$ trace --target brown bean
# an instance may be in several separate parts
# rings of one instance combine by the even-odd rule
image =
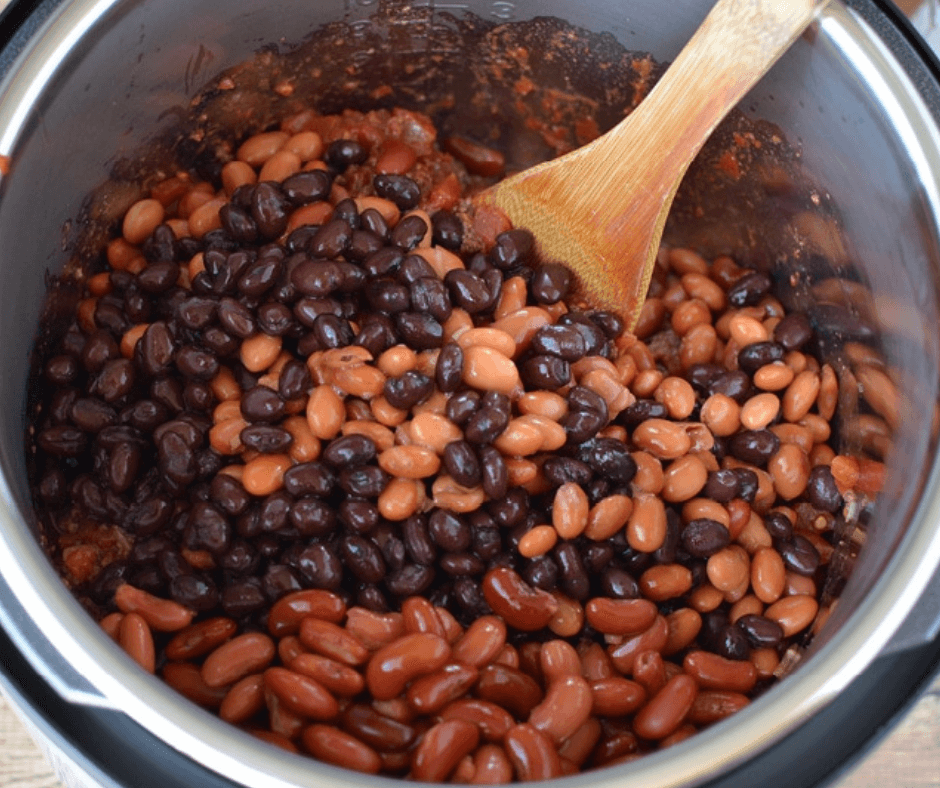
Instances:
[[[795,595],[782,598],[770,605],[764,612],[764,616],[776,622],[782,627],[785,637],[791,637],[806,628],[813,621],[819,608],[817,600],[811,596],[805,595]]]
[[[547,592],[530,586],[514,571],[507,567],[498,567],[491,570],[484,576],[482,587],[484,597],[494,613],[502,617],[509,626],[524,631],[535,631],[546,626],[558,608],[558,604],[553,596]]]
[[[271,667],[264,671],[264,686],[276,696],[287,709],[304,717],[317,720],[330,720],[339,714],[339,706],[336,700],[328,690],[311,677],[283,667]]]
[[[755,552],[751,562],[751,584],[757,599],[766,604],[771,604],[775,602],[782,596],[786,581],[786,569],[782,558],[778,551],[770,547],[762,547]]]
[[[114,604],[124,613],[136,613],[142,617],[151,629],[162,632],[174,632],[182,629],[192,622],[194,611],[174,601],[160,598],[124,582],[114,592]]]
[[[664,505],[662,499],[646,493],[637,493],[634,497],[634,506],[626,527],[627,540],[631,548],[639,552],[648,553],[654,552],[661,547],[666,537],[666,517]]]
[[[346,612],[346,605],[340,597],[328,591],[320,589],[306,589],[287,594],[272,605],[268,617],[268,629],[271,635],[278,637],[299,632],[301,620],[308,616],[338,624],[344,619]]]
[[[265,497],[283,488],[283,476],[293,463],[289,455],[283,454],[261,454],[245,463],[242,479],[242,484],[247,492],[258,497]]]
[[[501,741],[514,723],[513,716],[500,705],[483,699],[475,698],[463,698],[452,702],[441,711],[441,719],[463,719],[478,726],[484,739],[488,741]]]
[[[807,414],[812,406],[816,401],[820,389],[821,381],[819,373],[808,369],[796,375],[793,381],[787,388],[782,398],[782,414],[787,421],[794,422],[798,421]]]
[[[689,437],[679,424],[661,419],[647,419],[633,431],[633,441],[635,445],[660,459],[676,459],[688,453],[691,447],[691,441]]]
[[[557,542],[559,534],[555,528],[549,525],[540,525],[534,527],[520,538],[517,547],[519,554],[526,558],[534,558],[545,554],[551,550]]]
[[[435,475],[441,467],[441,460],[435,452],[426,447],[413,446],[395,446],[384,451],[378,456],[378,463],[380,467],[392,476],[410,479],[423,479]]]
[[[122,230],[124,238],[129,244],[141,245],[164,220],[165,212],[163,205],[157,200],[152,198],[145,198],[131,205],[124,215]]]
[[[313,389],[309,397],[306,410],[306,416],[309,426],[315,437],[321,440],[330,440],[338,435],[346,416],[343,400],[330,385],[320,385]]]
[[[620,599],[597,597],[589,601],[585,607],[586,618],[591,627],[604,634],[615,635],[635,635],[649,629],[657,618],[658,612],[655,604],[647,599]]]
[[[464,351],[463,380],[470,387],[484,391],[495,391],[517,399],[523,392],[518,370],[511,358],[490,347],[478,345],[469,347]]]
[[[700,458],[691,454],[680,458],[671,463],[664,473],[664,484],[660,495],[668,502],[674,503],[688,500],[699,494],[706,484],[708,476],[708,471]]]
[[[203,656],[235,635],[238,629],[236,622],[228,617],[213,617],[192,624],[176,633],[163,649],[168,659],[181,661],[194,659]]]
[[[263,334],[257,334],[244,340],[240,349],[240,359],[245,368],[256,373],[266,370],[275,362],[281,353],[282,341],[280,337]]]
[[[416,780],[431,782],[442,782],[451,774],[463,758],[473,752],[479,744],[480,734],[479,728],[472,723],[457,719],[449,719],[436,724],[427,731],[415,750],[412,760],[412,777]]]
[[[507,630],[503,620],[495,616],[483,616],[473,621],[453,647],[452,657],[456,661],[479,668],[493,661],[496,657],[506,642]]]
[[[234,724],[240,724],[249,720],[264,708],[264,677],[261,673],[247,676],[234,683],[224,695],[218,710],[219,717],[227,722]]]
[[[448,643],[440,636],[428,633],[416,633],[405,635],[380,649],[369,659],[365,675],[367,686],[373,697],[380,699],[389,699],[398,696],[409,682],[420,676],[429,674],[443,667],[450,657],[451,649]]]
[[[692,572],[686,567],[679,564],[659,564],[645,570],[638,580],[640,590],[644,597],[655,602],[662,602],[682,596],[692,588],[693,582]]]
[[[779,449],[768,462],[767,469],[777,493],[785,500],[795,499],[805,491],[808,482],[810,469],[809,460],[806,453],[798,446],[794,444],[782,444]]]
[[[305,728],[302,734],[302,738],[305,748],[315,757],[327,763],[360,772],[371,774],[378,774],[382,767],[382,759],[376,751],[352,735],[331,725],[315,724]]]
[[[166,662],[161,671],[161,676],[168,685],[191,701],[208,709],[219,710],[229,687],[209,687],[202,678],[199,666],[190,662]]]
[[[273,640],[265,634],[257,632],[246,632],[231,639],[219,646],[206,657],[201,669],[203,678],[211,688],[231,684],[248,675],[264,670],[274,658],[276,650]]]
[[[362,692],[365,686],[364,679],[360,673],[351,667],[333,659],[317,654],[304,652],[295,656],[286,664],[290,669],[313,679],[334,695],[342,697],[352,697]]]
[[[723,592],[731,591],[748,582],[750,577],[750,562],[746,551],[738,545],[733,545],[720,550],[709,557],[706,566],[706,572],[709,580],[714,587]]]
[[[633,511],[633,501],[628,495],[617,494],[606,497],[599,501],[590,509],[587,519],[587,524],[583,531],[584,536],[595,541],[604,541],[622,530],[628,522]]]
[[[517,777],[522,781],[548,780],[561,775],[561,765],[557,749],[548,736],[527,723],[522,723],[514,726],[507,732],[504,743],[506,752],[515,769]]]
[[[432,715],[437,713],[451,702],[465,695],[476,682],[479,674],[477,669],[468,665],[457,663],[451,663],[436,671],[415,680],[408,688],[406,696],[409,704],[416,712],[426,715]]]
[[[334,623],[307,616],[300,623],[299,636],[300,642],[309,650],[339,661],[346,665],[357,666],[366,663],[370,657],[369,651],[353,634]]]
[[[741,408],[736,401],[723,394],[718,393],[711,395],[701,406],[701,421],[711,430],[714,435],[721,437],[727,437],[734,434],[739,428],[741,423]]]
[[[674,732],[685,719],[691,708],[699,689],[691,676],[681,674],[670,679],[659,693],[655,696],[639,711],[634,719],[634,729],[638,735],[645,739],[655,740],[664,738]]]
[[[692,650],[683,659],[683,670],[693,677],[701,688],[724,690],[745,693],[751,692],[757,680],[757,675],[753,665],[747,661],[727,659],[717,654],[700,650]]]

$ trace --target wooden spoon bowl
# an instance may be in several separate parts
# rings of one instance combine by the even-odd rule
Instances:
[[[476,202],[501,209],[515,225],[533,231],[542,259],[563,262],[575,272],[583,296],[594,305],[620,313],[632,329],[647,292],[666,218],[685,171],[717,125],[814,19],[829,0],[719,0],[657,85],[635,110],[610,131],[578,150],[510,177],[480,194]]]

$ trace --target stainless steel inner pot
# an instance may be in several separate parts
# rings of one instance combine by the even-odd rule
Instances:
[[[0,89],[0,155],[10,156],[11,170],[0,178],[0,256],[4,285],[0,298],[0,465],[0,623],[32,665],[67,702],[119,710],[173,748],[240,785],[297,786],[383,782],[283,753],[217,720],[142,672],[104,635],[68,593],[36,544],[23,454],[28,364],[48,274],[59,272],[69,256],[62,249],[87,193],[107,180],[114,162],[175,120],[170,108],[185,105],[210,75],[252,56],[264,44],[283,49],[328,22],[345,21],[351,40],[367,39],[378,0],[283,0],[274,7],[260,0],[71,0],[46,6],[47,18],[16,46]],[[936,451],[940,295],[940,129],[921,93],[881,39],[855,11],[835,1],[741,105],[747,113],[775,123],[802,149],[805,168],[836,208],[845,239],[839,250],[868,283],[890,364],[903,384],[901,414],[885,492],[870,521],[865,546],[841,599],[795,672],[744,711],[681,744],[628,765],[566,779],[572,784],[635,786],[692,786],[722,774],[778,742],[825,706],[874,660],[922,595],[940,561],[940,503]],[[557,16],[595,32],[607,31],[630,49],[649,51],[660,61],[672,59],[710,8],[710,0],[582,0],[468,0],[461,2],[414,1],[408,6],[425,20],[408,35],[413,58],[449,54],[443,43],[451,18],[470,12],[495,21]],[[928,630],[908,636],[907,643],[936,634],[933,617]]]

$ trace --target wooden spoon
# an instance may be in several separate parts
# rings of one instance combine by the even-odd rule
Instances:
[[[582,294],[595,306],[618,311],[632,328],[646,295],[668,211],[687,168],[717,125],[811,22],[828,0],[718,0],[706,19],[649,95],[616,127],[584,147],[506,179],[478,196],[477,203],[500,208],[516,226],[533,231],[543,259],[566,263],[577,275]]]

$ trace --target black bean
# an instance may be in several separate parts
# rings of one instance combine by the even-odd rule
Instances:
[[[217,563],[220,567],[230,573],[243,575],[255,571],[260,563],[260,557],[256,549],[248,542],[243,539],[236,539],[226,552],[221,557]]]
[[[453,311],[448,292],[444,283],[439,278],[423,277],[412,283],[409,291],[410,301],[414,310],[420,312],[426,312],[442,323],[449,319]]]
[[[176,492],[180,492],[195,480],[198,471],[194,452],[177,432],[167,432],[157,444],[158,452],[158,465],[165,480],[174,488]]]
[[[164,293],[174,286],[179,278],[180,268],[176,262],[158,262],[147,266],[137,277],[137,284],[141,291],[153,295]]]
[[[389,229],[387,223],[379,211],[374,208],[368,208],[360,213],[360,228],[371,232],[386,242],[388,236]]]
[[[714,642],[714,652],[727,659],[742,661],[748,659],[750,652],[750,648],[747,635],[741,629],[730,623],[718,632]]]
[[[491,499],[501,499],[506,495],[508,487],[508,469],[502,454],[499,450],[492,446],[487,445],[480,448],[478,453],[480,462],[483,491]]]
[[[245,578],[231,581],[223,588],[221,594],[221,607],[226,614],[233,618],[240,618],[261,610],[267,603],[259,578]]]
[[[772,286],[772,281],[766,274],[759,272],[751,272],[742,276],[728,289],[727,294],[728,301],[731,306],[738,307],[753,306],[759,303],[762,298],[769,293]]]
[[[432,223],[432,233],[433,243],[454,252],[458,251],[462,246],[464,234],[463,224],[457,216],[447,210],[439,210],[431,217]]]
[[[201,574],[193,573],[179,575],[171,579],[168,585],[168,591],[171,599],[180,604],[197,612],[207,612],[216,607],[220,601],[220,596],[217,587],[211,579]]]
[[[305,363],[299,359],[291,358],[282,368],[278,380],[278,394],[286,401],[297,399],[309,391],[312,385],[309,369]]]
[[[298,558],[297,566],[304,580],[313,587],[333,591],[339,590],[343,577],[343,563],[335,550],[327,544],[315,542],[305,548],[300,554]]]
[[[789,519],[783,514],[779,512],[768,512],[764,517],[764,525],[771,537],[777,542],[781,543],[790,541],[793,537],[793,528]]]
[[[256,330],[255,320],[249,309],[236,299],[225,297],[219,303],[217,315],[221,329],[233,336],[244,339],[253,335]]]
[[[236,516],[241,514],[247,509],[251,502],[251,497],[238,480],[228,474],[219,473],[211,482],[210,489],[212,500],[221,510],[230,516]]]
[[[748,468],[739,468],[734,470],[738,479],[739,489],[739,497],[749,503],[753,502],[756,496],[759,484],[759,481],[756,473]]]
[[[514,229],[501,233],[497,237],[495,243],[488,253],[490,259],[497,268],[506,271],[526,263],[532,256],[535,246],[535,239],[530,231],[520,228]]]
[[[99,372],[107,362],[120,357],[120,349],[115,339],[109,332],[102,330],[96,330],[88,339],[82,351],[82,363],[86,370],[93,373]]]
[[[345,222],[351,230],[358,229],[360,225],[358,208],[354,199],[350,197],[345,197],[334,205],[331,220],[339,220]]]
[[[292,495],[299,497],[303,495],[317,495],[324,497],[331,493],[336,482],[336,476],[329,467],[320,462],[302,462],[292,466],[284,473],[284,489]]]
[[[414,312],[403,312],[395,315],[395,326],[399,335],[404,343],[416,350],[426,350],[438,348],[443,345],[444,332],[442,326],[433,316]]]
[[[590,578],[584,566],[579,552],[574,544],[570,542],[562,542],[553,551],[554,557],[559,567],[560,572],[561,588],[571,598],[582,602],[590,597]]]
[[[734,469],[721,469],[717,471],[708,471],[707,480],[702,494],[706,497],[721,503],[727,503],[733,499],[741,496],[741,485],[737,474]]]
[[[531,294],[536,303],[551,305],[563,300],[567,296],[571,283],[571,271],[566,267],[558,263],[545,263],[536,267],[529,285]]]
[[[142,453],[140,447],[133,443],[126,443],[118,446],[112,451],[109,459],[107,480],[111,490],[119,494],[127,491],[136,479],[142,463]]]
[[[434,581],[434,571],[431,567],[414,564],[410,564],[390,574],[385,579],[385,585],[392,594],[401,599],[425,593]]]
[[[387,316],[374,314],[369,316],[369,321],[364,324],[356,338],[354,344],[365,348],[376,358],[387,349],[396,343],[395,331]]]
[[[448,443],[443,454],[443,464],[446,471],[458,484],[469,488],[474,487],[481,483],[482,477],[480,463],[473,445],[464,439]]]
[[[531,389],[555,390],[571,382],[571,368],[567,361],[555,355],[535,355],[524,361],[519,367],[520,376],[526,388]]]
[[[826,465],[817,465],[811,470],[806,490],[806,494],[809,501],[816,509],[831,513],[835,513],[842,507],[843,499],[831,471],[830,467]]]
[[[293,437],[287,430],[280,427],[264,424],[252,424],[245,427],[240,434],[240,439],[246,448],[252,449],[263,454],[276,454],[285,452],[293,442]]]
[[[455,269],[447,272],[444,278],[444,282],[450,293],[451,301],[471,314],[476,314],[484,311],[492,306],[494,299],[485,281],[479,276],[464,269]]]
[[[215,377],[219,369],[219,362],[215,355],[192,345],[183,345],[176,353],[175,362],[177,369],[187,378],[200,381],[208,381]]]
[[[486,570],[486,566],[480,558],[474,555],[466,553],[448,553],[439,560],[439,567],[447,574],[451,576],[470,576],[481,575]]]
[[[249,265],[247,269],[238,280],[237,287],[240,292],[251,298],[258,298],[271,289],[280,277],[283,269],[283,264],[281,260],[273,257],[263,257],[253,264]]]
[[[546,458],[542,467],[543,473],[547,481],[557,488],[566,483],[572,482],[584,487],[590,483],[593,473],[591,468],[586,462],[570,457],[551,455]]]
[[[317,497],[305,497],[297,500],[291,505],[288,516],[290,522],[301,536],[307,538],[325,536],[331,533],[336,527],[336,514],[330,505]]]
[[[735,458],[762,468],[780,447],[780,440],[771,430],[744,430],[732,436],[727,446]]]
[[[369,500],[352,497],[347,497],[340,504],[338,508],[338,517],[345,526],[356,533],[364,534],[373,531],[379,523],[380,519],[379,511],[376,505]]]
[[[313,332],[322,348],[327,349],[334,349],[348,346],[355,340],[355,334],[348,320],[329,314],[321,314],[315,319],[312,327]]]
[[[623,423],[626,427],[634,428],[648,419],[667,419],[669,416],[668,410],[663,403],[652,400],[640,399],[621,412],[618,421]]]
[[[166,496],[158,496],[132,505],[128,510],[123,524],[132,533],[140,537],[146,536],[157,533],[169,523],[173,512],[174,506],[170,498]]]
[[[379,251],[383,249],[384,243],[383,239],[374,233],[367,230],[353,230],[348,244],[343,254],[349,262],[362,263]]]
[[[347,139],[340,139],[332,142],[328,145],[324,155],[324,160],[334,171],[343,172],[351,165],[363,164],[368,159],[368,152],[364,146],[355,140]]]
[[[331,294],[341,286],[343,279],[341,270],[335,262],[324,260],[303,260],[291,270],[290,281],[300,293],[316,298],[322,298]]]
[[[411,178],[405,175],[389,174],[376,174],[373,179],[373,186],[377,195],[392,202],[401,210],[405,211],[417,206],[420,200],[421,194],[419,185]]]
[[[568,403],[571,410],[576,411],[591,411],[597,413],[605,422],[608,418],[608,409],[606,401],[598,394],[590,389],[580,385],[572,387],[567,396]]]
[[[279,184],[272,182],[261,182],[256,185],[253,191],[250,209],[251,216],[254,220],[259,232],[264,238],[275,239],[283,233],[287,226],[291,209],[290,201],[281,188]]]
[[[342,470],[339,477],[339,485],[347,494],[369,498],[377,498],[385,488],[390,480],[389,475],[378,466],[365,466],[348,467]]]
[[[281,419],[285,412],[285,403],[278,393],[266,386],[258,385],[245,392],[242,397],[240,411],[247,422],[273,423]]]
[[[202,344],[208,349],[220,357],[228,357],[234,354],[239,348],[239,344],[238,339],[218,327],[213,326],[206,329],[202,336]]]
[[[268,302],[258,307],[256,314],[258,326],[263,333],[273,336],[286,336],[296,324],[290,307],[282,303],[276,302]]]
[[[222,553],[228,548],[232,535],[232,526],[228,519],[222,511],[210,503],[197,502],[190,511],[186,528],[186,539],[191,549],[205,549],[216,554]]]
[[[791,539],[787,541],[778,540],[775,545],[787,568],[797,574],[805,576],[813,576],[818,568],[821,560],[818,550],[805,536],[797,533],[793,535]]]
[[[639,598],[640,594],[638,583],[627,571],[619,567],[611,566],[601,576],[601,587],[605,595],[615,598],[624,599]]]
[[[801,312],[792,312],[783,317],[774,328],[773,339],[788,351],[800,350],[812,337],[813,333],[812,325],[807,315]]]
[[[443,346],[439,355],[435,369],[435,381],[439,389],[445,393],[452,393],[458,390],[462,382],[463,354],[462,350],[456,342],[449,342]],[[456,395],[448,400],[448,410],[452,401],[462,395]],[[448,417],[456,421],[448,412]]]
[[[167,324],[161,320],[150,324],[136,344],[135,349],[135,358],[139,366],[145,374],[155,377],[165,371],[171,363],[176,346]],[[101,364],[91,371],[96,371],[102,367],[107,359],[102,359]]]
[[[466,551],[470,546],[472,539],[471,529],[465,521],[455,514],[441,509],[435,509],[428,519],[427,528],[432,541],[445,552],[457,553]]]
[[[301,205],[326,200],[329,196],[332,185],[332,178],[327,171],[320,169],[314,169],[296,173],[285,178],[281,185],[286,197],[295,205]]]
[[[353,231],[345,220],[334,218],[321,226],[311,239],[307,247],[310,254],[318,258],[336,258],[347,249],[352,239]]]
[[[505,430],[509,423],[510,417],[505,411],[500,408],[492,406],[485,406],[476,411],[467,421],[464,428],[466,441],[476,444],[487,444],[492,442]]]
[[[550,556],[542,555],[530,561],[521,573],[523,580],[533,587],[546,591],[552,591],[558,586],[559,572],[558,566]]]
[[[753,375],[759,368],[777,361],[782,361],[786,351],[779,343],[770,341],[752,343],[743,348],[738,355],[738,364],[741,370],[748,374]]]
[[[601,328],[607,338],[612,340],[621,336],[626,327],[621,317],[617,314],[613,312],[605,310],[597,310],[589,313],[588,316],[593,322]]]
[[[598,438],[583,446],[579,452],[579,458],[588,464],[595,473],[619,485],[629,484],[633,479],[637,471],[637,465],[626,445],[621,441],[611,438]]]
[[[876,330],[869,324],[854,314],[847,308],[837,304],[823,303],[814,305],[809,312],[809,316],[814,329],[819,336],[826,337],[831,340],[869,342],[875,338],[877,334]]]
[[[45,364],[43,369],[46,379],[55,386],[67,386],[76,380],[79,373],[79,365],[75,356],[68,354],[59,354],[48,359]]]
[[[497,526],[510,528],[523,523],[529,511],[529,497],[523,488],[513,487],[501,498],[492,502],[488,506],[488,511]]]
[[[383,391],[385,397],[392,406],[403,410],[407,410],[426,401],[434,391],[434,381],[425,374],[410,369],[399,377],[387,378]]]
[[[364,465],[372,461],[377,456],[377,448],[373,440],[365,435],[357,434],[351,434],[333,439],[325,448],[322,455],[322,459],[335,467],[345,467],[353,465]]]
[[[414,213],[402,218],[389,233],[389,241],[392,245],[409,251],[417,247],[428,231],[428,226],[424,219]]]
[[[284,564],[269,564],[261,579],[262,589],[267,600],[272,603],[288,594],[302,589],[303,587],[297,574],[294,570]]]
[[[607,423],[607,419],[595,411],[570,411],[560,421],[566,432],[568,443],[574,445],[580,444],[593,438]]]
[[[784,637],[783,629],[777,622],[758,614],[746,614],[737,619],[735,625],[742,631],[753,648],[776,648],[782,641]]]
[[[732,370],[724,373],[716,378],[709,387],[708,394],[724,394],[739,404],[743,404],[749,397],[752,389],[751,381],[748,375],[740,370]]]
[[[252,244],[258,239],[259,234],[257,225],[249,210],[229,201],[219,209],[219,217],[223,228],[237,243]]]
[[[94,321],[97,326],[115,335],[123,335],[132,325],[124,307],[124,303],[115,303],[105,300],[108,297],[101,297],[96,303],[94,317]],[[115,294],[109,298],[118,298]]]
[[[682,531],[681,540],[683,548],[692,556],[698,558],[707,558],[730,544],[730,535],[727,528],[717,521],[706,518],[700,518],[689,522]]]
[[[576,361],[584,357],[586,350],[586,344],[582,335],[575,327],[555,324],[549,324],[539,329],[534,336],[530,345],[531,351],[537,354],[546,354],[556,356],[570,362]]]
[[[84,397],[75,399],[71,407],[70,414],[71,422],[83,431],[97,433],[102,429],[115,423],[117,419],[117,413],[115,409],[100,399]]]

